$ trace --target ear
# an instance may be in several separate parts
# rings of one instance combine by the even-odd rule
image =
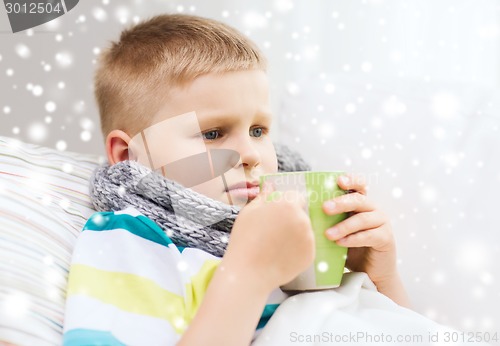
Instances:
[[[119,162],[129,159],[129,150],[128,146],[131,139],[129,135],[123,131],[119,130],[113,130],[107,135],[106,142],[106,150],[108,161],[111,166]]]

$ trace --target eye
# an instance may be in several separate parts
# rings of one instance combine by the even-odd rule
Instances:
[[[252,136],[257,137],[262,137],[264,135],[268,132],[268,129],[265,127],[254,127],[254,128],[250,130]]]
[[[202,134],[203,138],[210,141],[213,140],[217,139],[219,136],[220,135],[218,130],[213,130],[206,132]]]
[[[263,133],[263,128],[259,127],[260,128],[255,128],[251,129],[251,132],[254,137],[261,137]]]

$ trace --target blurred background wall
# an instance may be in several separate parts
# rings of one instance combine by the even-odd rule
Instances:
[[[500,331],[500,268],[495,264],[499,257],[500,227],[497,219],[500,184],[500,2],[493,0],[390,0],[313,1],[287,0],[223,1],[86,0],[81,2],[69,13],[47,24],[12,35],[4,8],[0,12],[0,135],[63,150],[103,155],[103,143],[92,87],[95,60],[100,51],[119,36],[122,29],[152,15],[167,12],[191,13],[221,20],[245,32],[260,46],[269,59],[272,103],[275,116],[273,137],[296,148],[318,169],[354,171],[368,176],[371,188],[370,195],[391,217],[398,244],[398,261],[402,275],[417,311],[439,322],[468,331]]]

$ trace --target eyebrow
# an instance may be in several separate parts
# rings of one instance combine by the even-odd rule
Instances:
[[[231,114],[222,114],[216,113],[212,114],[209,114],[205,116],[198,117],[199,124],[212,122],[219,123],[233,123],[237,122],[242,118],[238,117],[235,117]],[[264,112],[260,112],[255,114],[252,120],[259,122],[271,122],[272,118],[271,113]]]

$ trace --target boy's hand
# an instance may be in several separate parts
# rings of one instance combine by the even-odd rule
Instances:
[[[359,177],[346,175],[339,177],[337,182],[340,188],[354,192],[337,197],[323,204],[324,212],[330,215],[347,212],[352,213],[350,217],[327,230],[325,234],[327,238],[343,246],[349,247],[347,256],[346,267],[353,271],[359,271],[366,272],[375,284],[387,282],[397,277],[395,241],[392,232],[388,217],[375,206],[366,196],[367,187],[365,182]]]
[[[275,196],[274,200],[267,201],[272,192],[272,188],[265,187],[258,196],[241,210],[233,226],[228,246],[223,258],[214,273],[201,304],[193,320],[178,345],[249,345],[271,292],[279,286],[288,282],[311,264],[314,258],[314,237],[311,225],[305,209],[305,198],[299,194],[287,193]]]
[[[315,256],[314,237],[310,221],[305,208],[306,202],[305,198],[297,192],[292,191],[282,192],[274,192],[271,184],[265,184],[260,194],[241,210],[233,226],[230,239],[224,260],[231,262],[231,267],[236,268],[244,275],[255,278],[260,287],[271,290],[290,281],[311,264]]]

